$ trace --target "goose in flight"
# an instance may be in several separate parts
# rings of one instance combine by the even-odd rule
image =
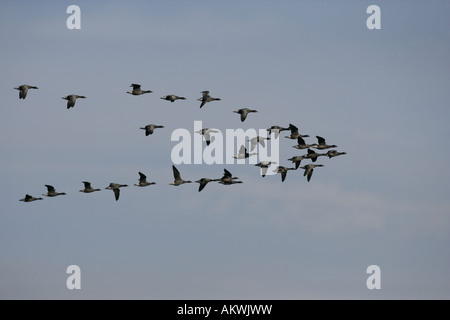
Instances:
[[[307,159],[309,159],[303,156],[295,156],[289,159],[288,160],[294,163],[295,163],[295,170],[297,170],[300,165],[302,160]]]
[[[338,146],[334,145],[330,145],[326,144],[325,138],[318,136],[315,137],[318,139],[318,144],[313,145],[312,147],[318,149],[322,150],[325,149],[331,148],[335,148]]]
[[[66,193],[62,192],[63,193],[56,192],[54,187],[50,185],[45,185],[47,188],[48,192],[44,194],[41,194],[48,197],[53,197],[61,195],[66,195]]]
[[[43,198],[36,198],[28,194],[26,194],[24,198],[23,198],[18,201],[29,202],[30,202],[38,200],[43,200]]]
[[[177,168],[173,165],[172,167],[173,171],[174,181],[173,183],[170,183],[170,185],[178,186],[185,183],[192,183],[192,181],[187,181],[182,179],[180,175],[180,173]]]
[[[238,159],[243,159],[248,158],[253,155],[257,155],[257,153],[248,153],[247,150],[244,145],[241,145],[238,155],[233,156],[233,158]]]
[[[120,194],[120,188],[123,187],[127,187],[129,186],[125,184],[111,183],[110,183],[108,187],[107,187],[104,189],[113,190],[116,202],[119,198]]]
[[[262,147],[265,148],[265,140],[271,140],[271,138],[269,137],[264,137],[258,136],[248,140],[249,142],[250,140],[250,151],[253,151],[259,142],[259,145],[260,143]]]
[[[82,181],[82,182],[84,185],[84,189],[78,191],[85,193],[91,193],[97,191],[101,191],[101,189],[95,189],[91,187],[91,183],[86,181]]]
[[[298,128],[295,125],[289,124],[289,128],[291,132],[291,134],[287,136],[284,137],[290,139],[305,138],[310,136],[308,135],[303,135],[299,134]]]
[[[72,94],[65,97],[62,97],[62,99],[64,99],[68,101],[67,104],[67,109],[73,108],[75,105],[76,101],[78,98],[82,98],[83,99],[87,97],[85,96],[78,95],[74,94]]]
[[[211,141],[211,133],[218,133],[219,131],[208,128],[204,128],[195,132],[197,133],[204,136],[207,145],[208,147]]]
[[[339,152],[336,150],[330,150],[325,154],[330,158],[335,157],[340,155],[344,155],[348,153],[344,152]]]
[[[308,165],[301,167],[301,168],[305,170],[304,172],[304,176],[307,176],[307,181],[309,182],[312,176],[314,168],[317,167],[323,167],[323,165],[321,164],[308,164]]]
[[[154,130],[154,129],[159,128],[164,128],[164,126],[160,125],[151,124],[147,125],[139,128],[145,130],[145,135],[147,136],[153,134]]]
[[[273,126],[272,126],[268,129],[267,130],[269,134],[274,133],[274,138],[277,139],[279,135],[280,132],[290,130],[289,128],[279,127],[281,126],[275,125]]]
[[[218,98],[214,98],[209,95],[209,91],[202,91],[202,97],[197,99],[197,101],[201,101],[200,108],[201,108],[207,103],[213,101],[219,101],[222,99]]]
[[[146,175],[141,172],[138,172],[139,176],[139,182],[133,185],[143,187],[150,185],[157,184],[154,182],[147,182],[147,178]]]
[[[300,149],[306,149],[316,146],[316,144],[306,144],[306,143],[302,137],[298,137],[297,139],[298,143],[298,145],[293,146],[293,148]]]
[[[154,91],[148,90],[142,90],[140,84],[131,84],[130,88],[131,87],[133,87],[133,90],[130,92],[131,91],[127,91],[128,94],[135,95],[141,95],[147,93],[151,93]]]
[[[201,178],[200,180],[195,181],[195,182],[200,184],[199,187],[198,192],[202,191],[209,182],[216,181],[220,181],[220,179]]]
[[[241,181],[235,181],[240,178],[238,177],[233,177],[231,173],[226,169],[224,169],[224,174],[222,178],[220,180],[219,178],[219,183],[225,185],[229,185],[239,183],[244,183]]]
[[[307,151],[308,153],[302,156],[305,158],[308,158],[312,160],[312,162],[315,162],[319,156],[326,156],[326,154],[324,153],[317,153],[313,150],[309,149]]]
[[[286,178],[287,172],[287,171],[292,170],[297,170],[294,168],[290,168],[282,166],[279,166],[272,172],[276,173],[280,173],[281,175],[281,181],[284,182]]]
[[[262,177],[265,177],[267,173],[267,171],[270,165],[278,163],[274,161],[263,161],[256,164],[254,165],[257,166],[261,168],[261,173]]]
[[[175,102],[177,100],[186,100],[186,98],[184,97],[182,97],[171,94],[172,95],[167,95],[160,98],[161,99],[166,100],[171,102]]]
[[[241,109],[233,111],[235,113],[241,114],[240,115],[241,122],[244,122],[249,112],[250,113],[254,113],[259,111],[247,108],[241,108]]]
[[[38,89],[38,87],[34,86],[32,86],[24,84],[14,88],[14,89],[19,90],[19,99],[25,99],[27,95],[28,91],[28,89]]]

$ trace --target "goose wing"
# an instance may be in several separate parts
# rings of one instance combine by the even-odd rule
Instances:
[[[139,176],[140,176],[139,179],[140,182],[146,182],[146,175],[141,172],[138,172]]]
[[[293,134],[298,133],[298,129],[295,125],[289,124],[289,128],[291,132],[291,134]]]
[[[55,192],[55,188],[53,186],[49,185],[44,185],[47,187],[48,193],[52,193]]]
[[[174,166],[172,166],[173,170],[173,175],[175,180],[180,180],[180,178],[181,180],[180,173],[176,167]]]
[[[113,190],[116,202],[119,198],[120,194],[120,189],[118,188],[114,188]]]
[[[325,139],[323,137],[317,136],[316,137],[318,140],[318,144],[320,145],[325,144]]]
[[[84,184],[85,189],[91,189],[91,186],[90,182],[85,181],[81,182]]]
[[[226,169],[224,169],[224,177],[232,177],[232,174]]]

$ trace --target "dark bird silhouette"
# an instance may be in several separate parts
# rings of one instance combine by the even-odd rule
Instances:
[[[14,89],[19,90],[19,99],[25,99],[27,95],[28,91],[28,89],[39,89],[38,87],[34,86],[32,86],[24,84],[14,88]]]
[[[177,100],[186,100],[186,98],[184,97],[182,97],[171,94],[172,95],[167,95],[160,98],[161,99],[166,100],[171,102],[175,102]]]
[[[187,181],[182,179],[180,175],[180,173],[177,168],[173,165],[172,167],[173,171],[174,181],[173,183],[170,183],[170,185],[178,186],[185,183],[192,183],[192,181]]]
[[[28,194],[26,194],[24,198],[23,198],[18,201],[29,202],[30,202],[38,200],[43,200],[43,198],[36,198]]]
[[[281,126],[275,125],[273,126],[272,126],[268,129],[267,130],[269,134],[274,133],[274,138],[277,139],[279,135],[280,132],[290,130],[289,128],[279,127]]]
[[[281,175],[281,181],[284,182],[286,178],[287,172],[290,170],[297,170],[294,168],[290,168],[282,166],[278,166],[276,170],[273,171],[273,172],[282,174]]]
[[[295,125],[291,124],[289,124],[289,128],[291,132],[292,133],[288,136],[284,136],[287,138],[290,139],[305,138],[310,136],[308,135],[302,135],[300,134],[298,129]]]
[[[222,99],[218,98],[214,98],[209,95],[209,91],[202,91],[202,97],[198,99],[197,100],[197,101],[201,101],[200,108],[201,108],[207,103],[213,101],[219,101]]]
[[[224,185],[228,185],[240,183],[244,183],[241,181],[235,181],[240,178],[238,177],[233,177],[231,173],[226,169],[224,169],[224,174],[222,178],[220,180],[219,178],[219,183]]]
[[[304,174],[304,176],[307,176],[307,181],[309,182],[311,178],[315,167],[323,167],[323,165],[321,164],[309,164],[300,168],[305,169]]]
[[[202,191],[209,182],[216,181],[220,181],[220,179],[201,178],[200,180],[195,181],[195,182],[200,184],[199,187],[198,192]]]
[[[125,184],[111,183],[110,183],[108,187],[107,187],[104,189],[113,190],[116,202],[119,198],[120,194],[120,188],[123,187],[127,187],[129,186]]]
[[[335,148],[338,146],[334,145],[330,145],[326,144],[325,138],[318,136],[315,137],[318,139],[318,144],[313,145],[312,147],[318,149],[322,150],[325,149],[331,148]]]
[[[131,87],[133,87],[133,89],[131,92],[129,91],[126,92],[132,95],[140,95],[148,93],[152,93],[154,91],[148,90],[142,90],[140,84],[131,84],[130,88]]]
[[[247,108],[241,108],[241,109],[233,111],[235,113],[241,114],[240,115],[241,122],[244,122],[247,117],[248,113],[254,113],[259,111]]]
[[[67,104],[67,109],[73,108],[75,105],[76,101],[78,98],[82,98],[83,99],[87,97],[80,95],[72,94],[65,97],[62,97],[62,99],[64,99],[68,101]]]
[[[147,125],[139,128],[145,130],[145,135],[147,136],[153,134],[154,130],[154,129],[159,128],[164,128],[164,126],[160,125],[151,124]]]
[[[47,188],[48,192],[44,194],[41,194],[48,197],[53,197],[61,195],[66,195],[66,193],[62,192],[63,193],[56,192],[54,187],[50,185],[45,185]]]
[[[133,185],[143,187],[150,185],[157,184],[154,182],[147,182],[147,178],[146,175],[141,172],[138,172],[139,176],[139,182]]]
[[[82,181],[82,182],[84,185],[84,189],[78,191],[85,193],[91,193],[97,191],[101,191],[101,189],[95,189],[91,187],[91,183],[86,181]]]

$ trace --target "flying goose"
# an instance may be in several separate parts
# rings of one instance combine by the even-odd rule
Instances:
[[[229,185],[239,183],[244,183],[241,181],[235,181],[240,178],[238,177],[233,177],[231,173],[226,169],[224,169],[224,174],[222,178],[221,179],[220,178],[218,183],[225,185]]]
[[[61,193],[56,192],[54,187],[50,185],[45,185],[47,188],[48,192],[44,194],[41,194],[48,197],[53,197],[61,195],[65,195],[67,194],[63,192]]]
[[[19,90],[19,99],[25,99],[27,95],[28,91],[28,89],[38,89],[38,87],[34,86],[32,86],[24,84],[14,88],[14,89]]]
[[[241,114],[240,115],[241,122],[244,122],[249,112],[250,113],[254,113],[259,111],[247,108],[241,108],[241,109],[233,111],[235,113]]]
[[[281,131],[286,131],[291,129],[287,128],[281,127],[277,125],[273,125],[275,126],[272,126],[268,129],[266,130],[269,132],[269,136],[273,131],[274,134],[274,138],[277,139]]]
[[[316,136],[316,137],[318,140],[318,145],[316,144],[313,146],[314,148],[322,150],[322,149],[335,148],[338,146],[334,145],[330,145],[326,144],[326,143],[325,139],[319,136]]]
[[[319,156],[326,156],[325,152],[320,154],[315,152],[314,150],[308,149],[307,151],[308,153],[302,156],[305,158],[308,158],[312,160],[312,162],[315,162]]]
[[[297,170],[300,165],[302,160],[307,159],[309,158],[302,156],[295,156],[287,160],[294,162],[292,163],[295,163],[295,169]]]
[[[173,183],[170,183],[170,185],[178,186],[185,183],[192,183],[192,181],[187,181],[182,179],[180,175],[180,173],[177,168],[173,165],[172,167],[173,171],[174,181]]]
[[[238,159],[243,159],[248,158],[253,155],[257,155],[257,153],[248,153],[247,150],[244,145],[241,145],[238,155],[233,156],[233,158]]]
[[[101,191],[101,189],[95,189],[91,187],[91,183],[86,181],[82,181],[82,182],[84,185],[84,189],[78,191],[85,193],[91,193],[97,191]]]
[[[323,165],[321,164],[309,164],[300,168],[305,169],[304,174],[304,176],[307,176],[307,181],[309,182],[313,173],[314,168],[317,167],[323,167]]]
[[[303,135],[299,134],[298,129],[295,125],[289,124],[289,128],[291,132],[292,133],[288,136],[286,136],[284,137],[290,139],[305,138],[310,136],[308,135]]]
[[[292,170],[297,170],[294,168],[289,168],[282,166],[278,166],[273,172],[277,173],[281,173],[281,181],[284,182],[286,178],[287,172],[287,171]]]
[[[258,136],[248,140],[251,144],[250,151],[253,151],[259,142],[259,145],[260,143],[262,147],[265,148],[265,144],[264,140],[269,140],[272,138],[268,137],[266,138],[264,137]]]
[[[195,182],[200,184],[199,187],[198,192],[202,191],[209,182],[216,181],[220,181],[220,179],[201,178],[200,180],[195,181]]]
[[[111,183],[110,183],[108,187],[107,187],[104,189],[113,190],[116,202],[119,198],[120,194],[120,190],[119,188],[123,187],[127,187],[129,186],[125,184]]]
[[[151,134],[153,134],[154,130],[154,129],[159,128],[164,128],[164,126],[160,125],[151,124],[147,125],[139,128],[145,130],[145,135],[147,136]]]
[[[325,154],[330,158],[335,157],[340,155],[344,155],[348,153],[344,152],[339,152],[336,150],[330,150]]]
[[[197,101],[201,101],[200,109],[201,108],[208,102],[215,101],[219,101],[222,99],[218,98],[214,98],[209,95],[209,91],[202,91],[202,97],[197,99]]]
[[[306,144],[306,143],[302,137],[298,137],[297,139],[298,143],[298,145],[293,146],[293,148],[300,149],[306,149],[316,146],[316,144]]]
[[[72,94],[65,97],[62,97],[62,99],[64,99],[68,101],[67,104],[67,109],[74,107],[75,103],[78,98],[86,98],[85,96],[75,95],[77,94]]]
[[[140,176],[139,181],[138,183],[134,184],[135,186],[144,187],[150,185],[157,184],[154,182],[147,182],[146,177],[147,179],[146,175],[141,172],[138,172],[139,176]]]
[[[278,162],[270,161],[263,161],[256,164],[254,165],[257,166],[261,168],[261,173],[262,177],[265,177],[266,174],[269,166],[273,164],[275,164]]]
[[[171,94],[172,95],[167,95],[160,98],[161,99],[166,100],[172,102],[176,101],[177,100],[186,100],[186,98],[184,97],[182,97]]]
[[[36,198],[28,194],[26,194],[24,198],[23,198],[18,201],[29,202],[30,202],[38,200],[43,200],[43,198]]]
[[[130,88],[131,87],[133,87],[133,90],[130,92],[131,91],[127,91],[128,94],[135,95],[141,95],[147,93],[151,93],[154,91],[148,90],[142,90],[140,84],[131,84]]]
[[[208,147],[211,141],[211,138],[210,133],[218,133],[219,131],[208,128],[204,128],[195,132],[200,134],[204,136],[207,145]]]

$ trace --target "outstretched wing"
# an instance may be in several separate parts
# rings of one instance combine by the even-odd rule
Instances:
[[[172,166],[173,170],[174,179],[177,180],[181,179],[180,177],[180,173],[176,167],[174,166]]]
[[[84,181],[83,182],[85,189],[91,189],[91,185],[90,182]]]
[[[224,177],[232,177],[232,174],[226,169],[224,169]]]
[[[298,143],[298,145],[305,145],[306,144],[303,138],[302,137],[298,137],[297,139]]]
[[[146,182],[146,175],[141,172],[138,172],[139,176],[140,176],[139,181],[142,182]]]
[[[318,143],[319,145],[324,144],[325,144],[325,139],[323,137],[317,136],[315,137],[318,139]]]
[[[118,188],[117,188],[113,189],[113,190],[115,197],[116,202],[119,198],[120,194],[120,189]]]
[[[289,124],[289,128],[291,132],[291,134],[293,134],[298,133],[298,129],[295,125]]]

